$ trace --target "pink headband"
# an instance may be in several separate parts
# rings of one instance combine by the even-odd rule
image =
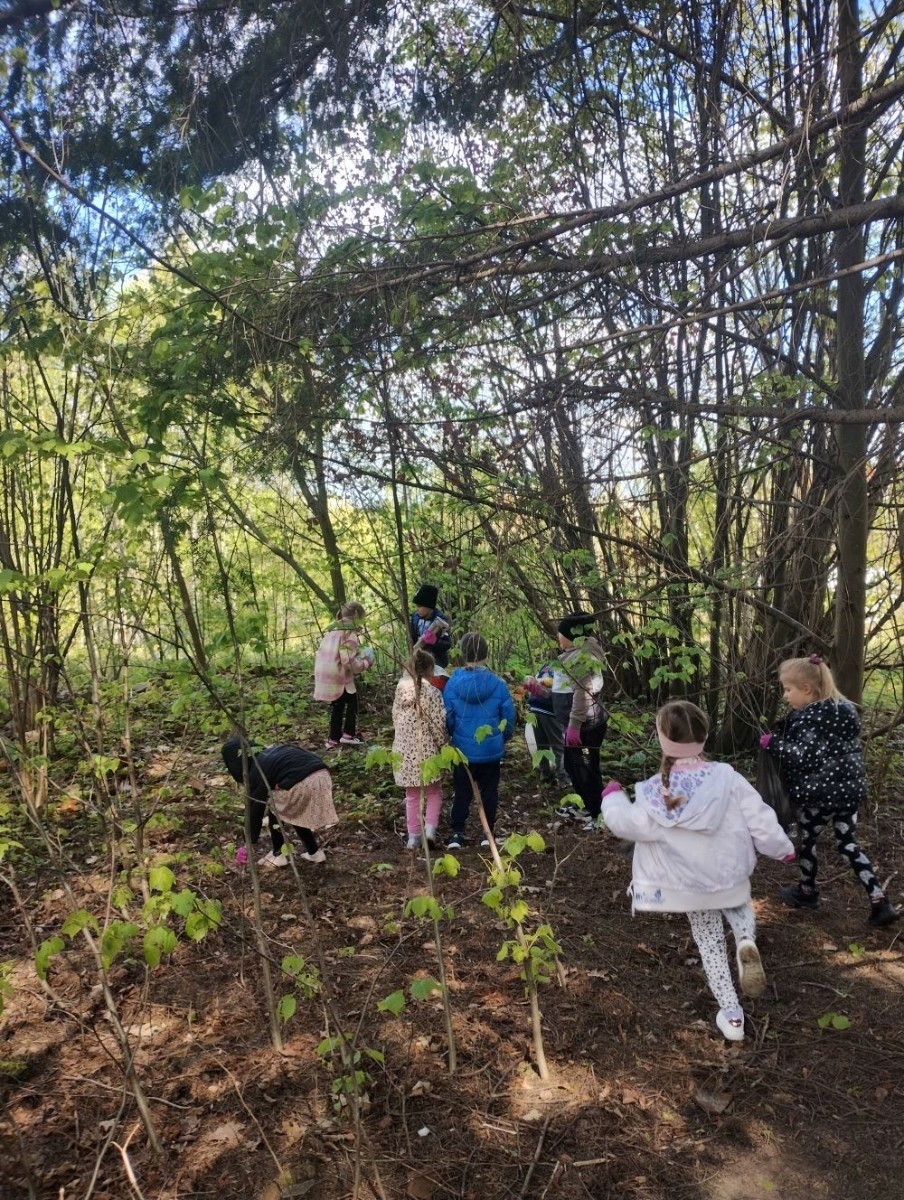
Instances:
[[[662,751],[666,757],[675,759],[698,757],[703,751],[705,742],[688,742],[682,743],[673,741],[665,737],[657,726],[657,733]]]

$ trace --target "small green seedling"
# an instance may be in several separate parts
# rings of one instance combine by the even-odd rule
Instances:
[[[833,1012],[829,1012],[824,1014],[818,1018],[817,1023],[820,1029],[825,1030],[829,1029],[841,1032],[850,1028],[851,1024],[850,1020],[846,1015]]]

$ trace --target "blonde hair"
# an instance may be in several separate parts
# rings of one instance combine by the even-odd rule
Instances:
[[[704,743],[709,733],[710,725],[708,717],[697,705],[685,700],[675,700],[667,703],[658,710],[656,717],[657,728],[667,740],[683,743]],[[663,797],[667,810],[672,811],[681,803],[681,798],[672,796],[669,790],[671,769],[676,760],[670,756],[663,754],[660,770]]]
[[[836,702],[844,698],[838,689],[831,670],[819,655],[814,654],[808,657],[787,659],[781,663],[778,672],[780,681],[788,679],[814,694],[816,700],[832,699]]]
[[[339,611],[339,620],[362,621],[365,615],[365,611],[364,607],[360,602],[352,601],[347,601],[341,607]]]

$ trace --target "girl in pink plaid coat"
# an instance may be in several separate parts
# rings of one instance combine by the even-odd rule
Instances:
[[[330,703],[330,724],[327,748],[336,748],[343,745],[358,746],[363,744],[356,733],[358,705],[355,676],[368,669],[374,662],[374,651],[369,647],[361,647],[357,631],[363,622],[365,613],[363,606],[359,602],[348,601],[340,609],[337,622],[327,630],[316,653],[314,671],[315,686],[314,699]]]

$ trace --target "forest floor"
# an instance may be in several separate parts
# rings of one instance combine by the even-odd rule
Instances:
[[[332,755],[339,825],[325,836],[326,865],[298,864],[313,926],[291,869],[261,873],[264,925],[274,961],[294,953],[314,962],[316,929],[345,1031],[354,1035],[367,1076],[360,1128],[334,1106],[330,1065],[315,1051],[329,1031],[318,999],[302,999],[285,1027],[283,1053],[272,1049],[254,940],[250,871],[232,865],[229,847],[240,829],[241,803],[210,735],[168,740],[159,733],[144,749],[139,784],[159,811],[145,833],[155,862],[169,864],[182,885],[222,902],[223,924],[199,942],[182,937],[172,955],[150,970],[138,954],[121,954],[110,970],[111,989],[164,1152],[154,1154],[123,1079],[120,1054],[92,960],[79,939],[52,960],[47,977],[54,1000],[40,986],[25,931],[27,917],[37,942],[57,934],[70,908],[60,878],[38,855],[17,866],[18,904],[7,893],[0,919],[0,961],[12,964],[4,1014],[0,1019],[0,1196],[5,1200],[264,1200],[366,1198],[513,1200],[900,1200],[904,1170],[904,928],[868,929],[866,900],[827,842],[824,853],[823,906],[818,913],[786,911],[776,900],[778,885],[794,878],[794,869],[762,860],[753,881],[760,945],[770,984],[764,998],[746,1004],[748,1038],[740,1045],[722,1041],[685,917],[632,917],[626,894],[631,861],[615,838],[554,820],[559,794],[538,782],[519,732],[504,772],[499,824],[505,832],[538,830],[548,849],[521,856],[524,899],[551,925],[562,947],[563,977],[542,986],[543,1033],[551,1078],[541,1082],[534,1069],[528,1006],[516,966],[496,956],[508,933],[481,897],[488,887],[486,856],[474,841],[459,853],[460,874],[437,880],[437,894],[455,910],[441,925],[459,1067],[450,1077],[441,1000],[411,1000],[410,982],[437,974],[430,922],[402,916],[406,900],[426,892],[424,858],[405,849],[402,803],[386,768],[365,773],[363,751]],[[58,809],[76,902],[103,921],[119,871],[106,864],[97,819],[75,802]],[[861,829],[898,904],[904,875],[904,800],[896,794],[862,815]],[[316,713],[298,731],[303,745],[322,745],[322,714]],[[409,999],[401,1014],[379,1010],[378,1001],[401,989]],[[363,715],[367,738],[386,745],[388,730]],[[630,781],[612,746],[607,769]]]

